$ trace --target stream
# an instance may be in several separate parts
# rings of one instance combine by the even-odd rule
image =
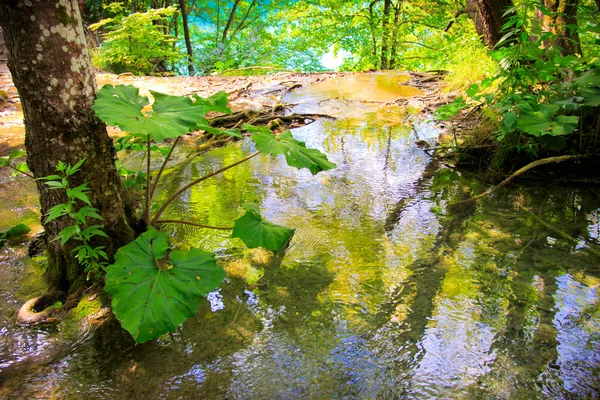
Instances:
[[[255,200],[266,220],[297,229],[288,249],[281,255],[249,249],[225,232],[173,224],[165,227],[175,241],[215,252],[228,275],[225,282],[176,333],[136,347],[115,321],[74,334],[62,326],[19,327],[14,318],[27,290],[36,290],[36,260],[28,260],[24,244],[14,243],[0,250],[0,300],[5,304],[0,313],[0,398],[121,399],[129,398],[284,399],[463,399],[600,398],[600,259],[592,252],[600,248],[600,192],[596,185],[519,181],[473,204],[459,208],[450,205],[489,189],[490,183],[431,158],[416,142],[434,143],[441,132],[425,118],[417,118],[412,99],[420,90],[403,84],[402,74],[372,74],[349,76],[304,87],[287,94],[284,100],[295,105],[292,112],[330,114],[338,119],[322,119],[292,131],[294,137],[325,153],[338,168],[312,176],[308,170],[290,169],[282,158],[259,156],[189,190],[165,212],[163,219],[187,219],[215,226],[229,226],[241,214],[240,203]],[[248,139],[215,149],[167,171],[156,198],[159,202],[187,182],[236,161],[254,151],[254,143]],[[8,228],[14,215],[30,215],[34,195],[26,191],[28,199],[4,207],[0,230]],[[409,98],[406,107],[385,103],[401,96]],[[12,181],[3,177],[1,189],[11,188]]]

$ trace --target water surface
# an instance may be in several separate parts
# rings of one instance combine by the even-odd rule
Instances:
[[[260,156],[190,190],[165,213],[165,218],[186,218],[211,225],[228,226],[242,213],[239,203],[255,200],[268,220],[297,229],[286,253],[275,256],[265,251],[249,250],[227,233],[177,225],[167,227],[174,240],[216,252],[229,275],[225,283],[176,334],[136,347],[115,325],[65,345],[57,344],[54,330],[17,328],[7,315],[2,321],[0,377],[4,377],[3,397],[110,398],[333,399],[402,398],[595,398],[599,396],[600,341],[599,280],[600,261],[585,248],[599,245],[600,196],[597,187],[542,184],[514,185],[470,206],[455,209],[449,205],[485,190],[489,184],[432,159],[414,143],[422,139],[432,142],[439,133],[430,122],[414,119],[410,110],[344,98],[326,110],[340,119],[323,119],[292,132],[296,138],[323,151],[339,167],[312,177],[309,171],[289,168],[281,158]],[[159,202],[185,182],[229,164],[255,150],[248,139],[208,153],[166,173],[167,180],[156,197]],[[314,109],[332,94],[317,87],[292,95],[298,110]],[[574,238],[573,243],[537,222],[539,218]],[[0,285],[0,295],[7,299],[9,288]]]

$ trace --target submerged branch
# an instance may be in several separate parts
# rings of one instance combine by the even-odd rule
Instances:
[[[219,227],[208,225],[182,220],[172,220],[166,219],[168,220],[159,220],[155,221],[156,224],[165,223],[176,223],[194,226],[204,228],[219,230],[233,230],[233,227]]]

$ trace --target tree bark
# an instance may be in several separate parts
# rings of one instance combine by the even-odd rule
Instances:
[[[503,34],[501,30],[503,25],[508,21],[509,17],[504,15],[507,9],[513,6],[512,0],[477,0],[477,4],[478,8],[480,21],[483,33],[482,38],[485,44],[490,48],[492,48],[497,45]],[[476,28],[477,26],[477,21],[475,18]]]
[[[90,108],[96,96],[96,86],[84,35],[77,0],[0,0],[0,24],[4,32],[8,51],[8,65],[22,102],[26,129],[25,145],[27,150],[28,164],[34,176],[38,178],[54,174],[58,160],[72,164],[86,158],[80,171],[73,176],[70,185],[75,186],[87,181],[91,190],[90,199],[103,218],[104,230],[110,238],[98,240],[91,245],[103,245],[111,260],[117,249],[134,239],[134,232],[130,224],[134,221],[130,200],[115,169],[115,151],[104,124],[98,119]],[[50,287],[66,291],[75,289],[85,282],[84,271],[70,251],[78,244],[71,240],[64,246],[53,240],[59,231],[72,224],[68,217],[61,217],[45,225],[48,256],[48,266],[45,277]],[[42,215],[46,214],[51,207],[67,201],[63,190],[51,190],[41,181],[37,181]]]
[[[235,0],[235,1],[232,7],[228,20],[224,29],[221,41],[223,43],[225,43],[227,39],[227,35],[232,25],[233,21],[234,20],[237,8],[240,2],[240,0]]]
[[[382,24],[382,37],[381,58],[381,62],[380,69],[385,70],[389,69],[389,53],[390,31],[390,23],[389,19],[390,15],[390,11],[392,7],[391,0],[384,0],[384,4]]]
[[[185,0],[179,0],[180,9],[182,17],[182,21],[183,25],[185,42],[188,55],[188,71],[190,76],[194,76],[193,57],[193,50],[190,37],[188,21],[188,13],[186,7]]]
[[[569,30],[568,25],[577,26],[577,11],[580,0],[544,0],[544,5],[551,13],[551,15],[543,15],[543,21],[544,29],[555,34],[555,41],[549,45],[561,47],[564,55],[581,54],[581,48],[579,36],[576,30]]]

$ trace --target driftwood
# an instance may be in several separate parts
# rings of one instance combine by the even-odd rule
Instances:
[[[289,123],[296,122],[303,124],[305,124],[307,120],[313,121],[320,118],[335,119],[335,117],[324,114],[296,114],[285,115],[269,114],[252,110],[248,111],[243,111],[234,113],[230,115],[218,116],[208,120],[209,124],[213,127],[224,128],[230,128],[241,125],[243,123],[247,123],[260,125],[264,125],[274,120],[278,120]]]

